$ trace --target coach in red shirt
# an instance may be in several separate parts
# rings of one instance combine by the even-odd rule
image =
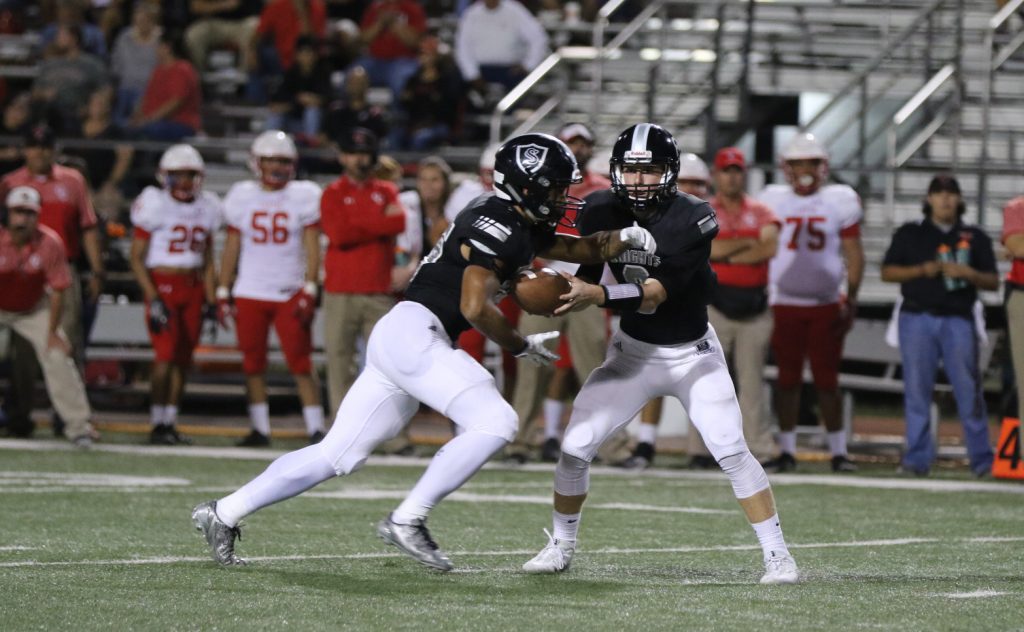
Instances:
[[[774,456],[775,447],[762,412],[763,374],[773,326],[772,315],[767,302],[768,264],[777,251],[780,222],[774,211],[745,194],[746,163],[743,152],[733,146],[718,151],[715,157],[712,177],[716,194],[709,201],[716,213],[720,229],[712,243],[711,264],[718,277],[718,287],[708,309],[709,321],[716,331],[725,354],[731,357],[738,389],[745,436],[752,453],[761,461]],[[690,432],[688,451],[695,467],[718,467],[697,433]]]
[[[201,126],[200,110],[201,104],[201,93],[198,74],[190,63],[184,59],[180,41],[168,31],[161,35],[157,51],[157,65],[148,83],[135,116],[129,126],[148,139],[170,142],[177,142],[198,132]]]
[[[398,199],[397,187],[392,183],[372,177],[372,170],[377,160],[378,140],[372,132],[363,128],[353,128],[340,142],[340,161],[344,170],[341,177],[325,189],[321,199],[321,227],[329,242],[324,264],[325,271],[323,304],[329,393],[332,412],[336,411],[356,377],[356,340],[361,335],[367,340],[374,325],[395,304],[391,292],[391,272],[395,256],[395,237],[405,229],[405,212]]]
[[[40,192],[29,186],[17,186],[5,196],[6,217],[0,229],[0,324],[9,327],[30,343],[42,366],[46,386],[54,407],[64,420],[66,436],[78,447],[90,447],[89,406],[82,382],[70,354],[71,346],[60,327],[63,294],[71,285],[72,281],[63,245],[55,232],[39,224],[39,215],[42,208]],[[23,421],[13,427],[17,433],[26,436],[32,433],[32,423]]]

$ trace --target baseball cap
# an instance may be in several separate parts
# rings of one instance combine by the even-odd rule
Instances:
[[[32,147],[43,147],[52,148],[55,144],[55,136],[53,131],[48,125],[42,124],[38,124],[30,127],[25,131],[24,142],[25,146]]]
[[[39,212],[41,208],[41,198],[39,192],[34,188],[27,186],[18,186],[11,190],[6,197],[5,205],[9,209],[17,208],[28,209]]]
[[[718,170],[723,170],[729,167],[738,167],[744,170],[746,169],[745,155],[738,147],[724,147],[716,153],[714,161],[714,167]]]
[[[562,141],[567,143],[576,138],[582,138],[589,143],[594,143],[594,137],[592,132],[585,124],[578,122],[571,122],[562,127],[557,136]]]
[[[364,153],[375,154],[378,150],[378,141],[377,137],[371,130],[360,127],[355,127],[348,131],[343,137],[340,142],[340,149],[347,153]]]
[[[950,174],[937,174],[931,181],[928,188],[928,194],[945,191],[954,193],[960,196],[961,192],[960,186],[955,177]]]

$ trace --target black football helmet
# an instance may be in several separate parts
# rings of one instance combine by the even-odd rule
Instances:
[[[566,212],[573,209],[577,214],[583,207],[584,203],[581,199],[567,195],[566,190],[570,185],[581,182],[582,177],[575,158],[565,143],[550,135],[530,132],[505,142],[497,151],[494,168],[494,188],[498,197],[512,202],[522,208],[530,221],[536,224],[548,224],[553,228],[559,224],[571,227],[574,223],[565,219]]]
[[[613,190],[622,203],[628,206],[638,220],[647,220],[662,212],[674,198],[677,190],[677,177],[680,165],[680,154],[675,138],[660,126],[648,123],[642,123],[630,127],[620,134],[613,147],[610,163],[610,172]],[[626,185],[623,178],[623,169],[632,166],[648,166],[652,165],[665,167],[658,183]]]

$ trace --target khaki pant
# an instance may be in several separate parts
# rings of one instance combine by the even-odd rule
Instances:
[[[1007,329],[1009,333],[1012,360],[1015,376],[1018,401],[1018,418],[1024,422],[1024,290],[1011,289],[1006,299]]]
[[[708,306],[709,320],[714,328],[727,358],[731,356],[734,379],[737,386],[739,403],[743,419],[743,432],[750,451],[759,460],[772,457],[775,449],[763,408],[764,379],[763,374],[773,326],[771,310],[752,318],[739,320],[729,318],[713,307]],[[696,455],[706,456],[710,454],[698,433],[691,431],[688,436],[688,452],[691,456]]]
[[[48,349],[49,332],[49,318],[48,299],[44,299],[35,309],[27,313],[19,313],[0,311],[0,325],[9,327],[31,346],[41,365],[47,390],[54,407],[65,423],[65,435],[72,440],[89,432],[88,421],[91,414],[83,383],[72,358],[55,349]],[[26,401],[31,402],[31,392],[18,394]],[[30,379],[29,388],[35,387]],[[16,367],[14,373],[19,374]]]
[[[582,385],[592,371],[603,363],[606,347],[606,324],[604,310],[590,308],[558,317],[539,316],[523,313],[520,318],[518,329],[524,336],[549,331],[560,331],[567,337],[574,369]],[[528,446],[534,419],[547,392],[547,388],[554,371],[554,367],[542,367],[529,360],[517,359],[515,387],[512,398],[512,404],[519,418],[519,431],[512,446],[513,450],[524,451]],[[558,349],[558,339],[547,343],[552,350]]]
[[[214,18],[198,20],[190,25],[185,32],[185,45],[191,59],[198,70],[202,70],[206,68],[208,56],[210,49],[228,42],[234,43],[238,50],[238,63],[242,65],[244,52],[248,49],[250,41],[259,21],[258,17],[251,17],[243,20],[227,20]]]
[[[323,297],[325,354],[327,359],[327,379],[332,418],[355,380],[357,373],[356,343],[360,336],[367,341],[374,326],[395,304],[394,298],[386,294],[349,294],[325,292]]]

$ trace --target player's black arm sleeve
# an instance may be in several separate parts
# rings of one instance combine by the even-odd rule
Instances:
[[[578,278],[592,284],[597,284],[600,280],[603,274],[604,266],[603,264],[588,264],[580,266],[575,275]]]

